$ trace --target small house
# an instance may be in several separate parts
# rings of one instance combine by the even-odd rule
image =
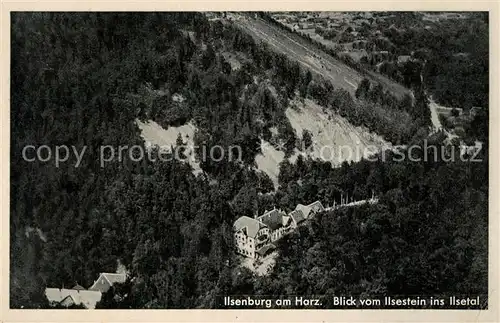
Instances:
[[[102,294],[100,291],[83,290],[75,289],[46,288],[45,295],[50,305],[54,306],[57,305],[68,307],[75,305],[82,305],[88,309],[94,309],[97,303],[101,300]]]
[[[99,277],[89,289],[89,291],[98,291],[102,293],[104,293],[108,291],[115,283],[124,283],[126,280],[126,274],[122,273],[121,274],[113,273],[101,273]]]

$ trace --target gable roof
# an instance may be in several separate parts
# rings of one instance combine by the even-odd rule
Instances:
[[[290,216],[289,215],[285,215],[281,218],[283,219],[282,224],[284,226],[288,226],[292,220]]]
[[[302,204],[298,204],[296,207],[295,211],[301,211],[303,214],[305,218],[307,218],[311,209],[310,208],[309,206],[306,206]]]
[[[306,220],[306,217],[302,211],[303,210],[297,209],[289,213],[289,215],[296,224],[298,224]]]
[[[275,209],[271,210],[258,217],[258,220],[265,224],[267,226],[272,230],[276,230],[283,226],[283,218],[282,220],[283,215],[287,215],[282,212],[282,211]]]
[[[75,305],[79,304],[79,301],[75,299],[72,295],[68,295],[60,302],[58,303],[60,304],[68,307],[72,305],[72,304],[76,304]],[[64,304],[65,303],[67,304]]]
[[[89,309],[94,309],[97,303],[101,300],[102,294],[100,291],[81,290],[67,289],[50,288],[46,288],[45,294],[49,302],[54,303],[60,303],[69,297],[72,299],[75,305],[83,305]]]
[[[261,228],[265,227],[265,225],[254,219],[247,216],[242,216],[236,220],[233,226],[233,227],[235,231],[239,231],[243,229],[246,229],[246,235],[249,237],[255,238],[258,232]]]
[[[50,302],[57,302],[57,303],[61,302],[69,293],[65,294],[64,298],[63,297],[62,290],[57,288],[46,288],[45,291],[45,295],[49,301]]]
[[[127,280],[125,279],[127,278],[125,273],[101,273],[101,275],[105,277],[110,283],[112,285],[116,283],[123,283]]]
[[[301,210],[307,220],[308,216],[309,217],[311,211],[313,210],[316,212],[325,210],[324,209],[324,208],[320,201],[316,201],[306,206],[301,204],[299,204],[297,205],[296,210]]]
[[[323,211],[324,209],[324,208],[321,202],[320,201],[316,201],[312,203],[307,206],[309,207],[313,210],[318,211]]]
[[[94,283],[89,289],[90,290],[104,292],[108,291],[111,286],[116,283],[124,283],[126,280],[126,274],[124,273],[116,274],[118,273],[101,273],[98,278]]]

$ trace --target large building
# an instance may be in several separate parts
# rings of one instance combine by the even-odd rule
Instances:
[[[247,257],[254,258],[256,257],[256,251],[258,250],[267,244],[269,240],[269,228],[265,224],[260,222],[255,219],[246,216],[242,216],[235,221],[234,226],[234,230],[237,252]]]
[[[294,211],[288,213],[276,208],[270,211],[265,211],[263,215],[253,218],[246,216],[242,216],[236,220],[233,227],[237,253],[249,258],[256,259],[264,256],[275,248],[273,242],[277,241],[303,223],[315,214],[325,210],[321,202],[317,201],[307,205],[298,204]]]
[[[291,228],[291,221],[290,217],[283,210],[274,209],[270,211],[265,211],[265,213],[257,218],[257,221],[264,224],[269,228],[270,240],[272,242],[279,240],[286,233],[290,232]]]

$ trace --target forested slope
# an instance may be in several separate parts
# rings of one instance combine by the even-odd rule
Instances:
[[[330,164],[310,161],[315,167],[308,169],[300,157],[295,167],[284,161],[279,180],[282,187],[275,195],[258,195],[272,190],[272,183],[266,175],[253,169],[255,157],[259,152],[261,138],[268,139],[272,128],[278,129],[278,139],[289,155],[297,145],[297,137],[285,113],[289,101],[297,96],[310,98],[356,125],[363,125],[394,143],[410,142],[426,122],[415,123],[411,102],[398,102],[368,86],[361,91],[358,99],[320,79],[316,79],[284,56],[272,52],[230,24],[210,23],[200,13],[13,13],[12,17],[11,88],[11,168],[10,259],[11,307],[45,307],[43,288],[68,286],[77,283],[88,288],[100,272],[114,272],[118,259],[129,269],[134,281],[117,288],[129,296],[118,305],[108,294],[100,307],[185,308],[214,306],[215,296],[239,290],[241,276],[231,276],[237,264],[232,252],[232,225],[235,217],[278,205],[289,208],[295,203],[319,199],[329,203],[343,192],[365,197],[373,188],[362,183],[367,173],[361,174],[356,183],[334,175]],[[200,165],[204,173],[196,178],[188,164],[176,161],[162,162],[135,161],[126,154],[121,161],[116,159],[101,167],[99,153],[100,146],[144,145],[136,118],[144,121],[152,119],[164,127],[191,122],[197,126],[193,143],[204,147],[240,145],[243,149],[243,162],[205,160]],[[76,168],[74,158],[56,167],[53,162],[25,162],[21,154],[25,145],[73,145],[80,151],[86,147],[81,164]],[[229,52],[246,59],[240,68],[234,70],[224,55]],[[446,199],[452,175],[443,178],[442,199]],[[346,165],[341,169],[348,173],[360,166]],[[300,185],[296,181],[307,174],[311,178]],[[186,99],[183,103],[173,102],[179,94]],[[466,186],[472,174],[461,182]],[[463,176],[457,169],[453,176]],[[375,186],[377,192],[388,191]],[[478,199],[469,202],[476,207]]]

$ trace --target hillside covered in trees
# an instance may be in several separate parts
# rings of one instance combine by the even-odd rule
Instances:
[[[217,295],[255,293],[275,294],[304,292],[320,283],[325,294],[345,290],[396,293],[406,290],[445,293],[457,291],[485,292],[487,273],[487,160],[481,163],[393,163],[364,161],[335,169],[328,163],[300,158],[293,164],[285,160],[280,167],[279,189],[272,194],[273,186],[268,176],[254,168],[254,159],[260,150],[260,140],[269,138],[272,128],[278,129],[278,141],[289,155],[297,145],[297,137],[284,112],[293,98],[308,98],[348,119],[354,125],[364,126],[395,144],[419,144],[428,131],[425,98],[397,100],[373,84],[363,84],[354,96],[303,69],[296,63],[260,44],[230,23],[210,22],[201,13],[12,13],[11,92],[10,307],[39,308],[48,306],[43,293],[46,286],[58,287],[74,285],[90,286],[100,272],[114,272],[118,260],[127,267],[133,279],[106,294],[99,308],[214,308]],[[281,255],[272,275],[260,279],[241,269],[233,250],[232,224],[238,216],[278,205],[287,209],[298,203],[319,199],[329,204],[343,193],[363,198],[373,190],[383,197],[381,205],[334,214],[325,214],[284,241]],[[243,151],[242,162],[205,160],[201,163],[202,175],[194,176],[189,165],[179,161],[151,162],[126,155],[101,167],[99,153],[102,146],[138,145],[145,147],[135,120],[154,120],[164,127],[196,123],[195,145],[204,147],[240,145]],[[86,151],[77,168],[74,159],[56,166],[53,162],[26,162],[21,154],[25,145],[70,146]],[[228,53],[243,57],[244,64],[236,69],[226,57]],[[378,263],[381,254],[395,257]],[[186,99],[180,103],[172,99],[179,96]],[[413,279],[402,282],[402,274]]]

